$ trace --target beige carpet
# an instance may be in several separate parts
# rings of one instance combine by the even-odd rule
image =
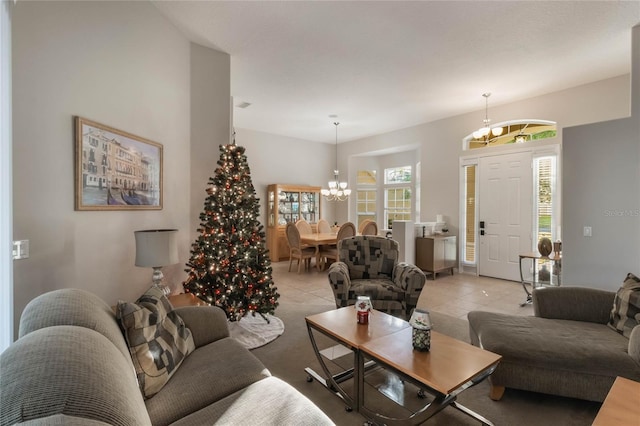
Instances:
[[[362,425],[365,419],[355,412],[347,412],[341,400],[315,381],[309,384],[304,368],[310,367],[319,372],[321,371],[310,343],[304,317],[311,314],[327,311],[334,308],[331,303],[314,305],[290,303],[283,303],[276,311],[276,315],[284,321],[285,332],[273,342],[252,351],[269,369],[273,375],[283,379],[295,387],[315,403],[340,426]],[[488,398],[489,385],[485,382],[477,386],[467,390],[458,396],[458,402],[479,413],[497,425],[511,426],[556,425],[581,426],[591,425],[601,404],[508,389],[501,401],[495,402]],[[431,313],[435,330],[461,340],[469,342],[467,321],[436,313]],[[454,426],[475,425],[480,423],[449,407],[429,420],[425,424]],[[390,374],[385,378],[374,377],[366,379],[373,385],[383,388],[395,388],[405,386]],[[404,398],[409,406],[414,406],[422,402],[417,399],[413,388],[407,387]],[[391,410],[396,410],[393,403],[384,399],[376,399],[376,403]]]

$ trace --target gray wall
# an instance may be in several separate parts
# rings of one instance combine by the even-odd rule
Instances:
[[[573,127],[564,130],[563,147],[564,151],[563,164],[563,279],[567,284],[617,290],[628,272],[640,275],[640,26],[635,26],[633,38],[632,107],[633,115],[629,118]],[[592,237],[584,237],[583,230],[586,225],[592,227]]]
[[[180,264],[164,268],[167,281],[178,286],[189,254],[190,231],[202,205],[202,197],[197,211],[193,212],[190,188],[208,174],[218,157],[217,146],[223,134],[229,134],[229,55],[195,49],[194,61],[209,56],[211,75],[193,79],[205,91],[221,97],[197,106],[200,113],[211,121],[210,135],[202,135],[200,125],[191,121],[191,94],[201,89],[192,85],[190,72],[192,51],[190,42],[148,2],[18,2],[13,9],[13,147],[14,239],[30,239],[31,258],[14,262],[14,300],[16,323],[26,303],[39,294],[58,288],[77,287],[92,291],[113,305],[118,299],[133,300],[150,285],[151,269],[134,267],[135,249],[134,230],[173,227],[179,229]],[[164,209],[157,211],[74,211],[74,147],[72,118],[75,114],[160,143],[164,146]],[[191,130],[200,138],[194,143],[201,150],[192,162]],[[210,140],[215,149],[205,150],[206,139]]]

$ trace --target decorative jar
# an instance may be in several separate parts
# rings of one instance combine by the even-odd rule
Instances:
[[[430,316],[428,311],[420,309],[415,309],[409,322],[412,327],[412,343],[415,350],[422,351],[430,351],[430,346],[431,331],[432,325]]]

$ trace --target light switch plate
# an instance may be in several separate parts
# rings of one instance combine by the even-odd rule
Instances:
[[[13,242],[13,250],[12,252],[14,260],[17,260],[29,258],[29,240],[19,240]]]
[[[583,231],[583,236],[587,237],[591,237],[592,235],[592,228],[589,226],[584,226]]]

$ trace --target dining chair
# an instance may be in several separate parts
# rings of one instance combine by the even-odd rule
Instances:
[[[327,246],[321,246],[319,256],[322,266],[321,268],[323,271],[329,259],[330,260],[338,261],[338,254],[337,243],[343,239],[352,237],[356,235],[356,229],[354,224],[350,222],[347,222],[342,225],[338,231],[336,239],[336,244],[331,245]]]
[[[360,232],[361,235],[374,235],[374,236],[378,234],[378,227],[376,222],[372,220],[365,220],[362,224],[362,229]]]
[[[301,244],[300,232],[297,226],[292,223],[288,223],[285,230],[287,239],[290,249],[289,255],[290,259],[289,267],[288,271],[291,272],[291,268],[293,259],[298,259],[298,273],[300,273],[301,267],[301,260],[305,265],[305,270],[310,269],[311,264],[311,260],[316,254],[315,248],[304,245]]]
[[[302,234],[309,234],[313,233],[311,225],[305,220],[303,219],[299,219],[295,224],[301,235]]]
[[[328,221],[324,219],[320,219],[317,223],[317,229],[318,233],[332,233],[331,228]]]

